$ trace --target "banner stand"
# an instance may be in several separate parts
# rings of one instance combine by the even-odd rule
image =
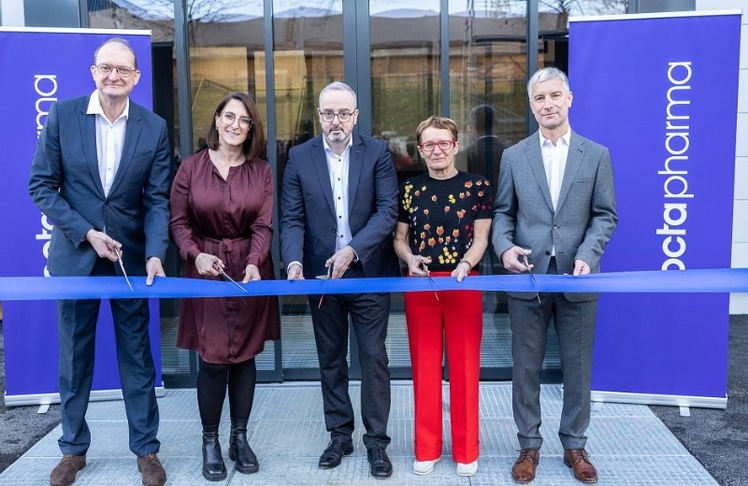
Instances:
[[[741,10],[675,12],[569,18],[569,81],[574,96],[570,116],[573,130],[609,148],[613,165],[619,222],[601,260],[601,272],[660,271],[664,273],[731,267],[741,16]],[[641,293],[601,294],[593,355],[592,400],[726,409],[729,329],[729,294],[660,295]]]
[[[34,152],[50,106],[57,100],[92,94],[96,87],[90,71],[95,50],[106,40],[115,37],[126,39],[136,53],[141,74],[139,82],[130,96],[133,101],[145,107],[153,107],[152,90],[151,31],[137,30],[22,27],[0,27],[0,93],[0,131],[9,142],[0,161],[3,172],[3,189],[0,193],[0,220],[5,229],[0,244],[0,277],[48,277],[47,256],[53,223],[34,205],[28,193],[29,174]],[[2,308],[6,383],[5,405],[27,405],[59,402],[57,377],[58,365],[58,348],[57,309],[54,301],[5,301]],[[108,301],[103,298],[97,323],[96,344],[92,399],[121,398],[113,325]],[[157,298],[150,301],[150,341],[156,372],[156,386],[162,387],[159,307]]]

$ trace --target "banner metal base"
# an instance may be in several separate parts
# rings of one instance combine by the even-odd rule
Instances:
[[[5,395],[5,403],[6,407],[18,406],[41,405],[60,404],[60,398],[59,393],[46,393],[42,394],[10,395]],[[121,389],[113,389],[111,390],[93,390],[90,395],[90,401],[123,400]],[[165,394],[165,389],[162,385],[155,388],[156,397],[163,397]]]
[[[722,398],[718,397],[674,395],[618,392],[606,391],[597,391],[593,390],[591,393],[592,402],[600,402],[671,406],[722,409],[726,409],[727,405],[727,396]]]

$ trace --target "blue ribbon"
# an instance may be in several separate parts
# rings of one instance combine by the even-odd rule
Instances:
[[[396,292],[466,290],[532,292],[666,293],[717,293],[748,292],[748,268],[727,269],[693,269],[678,271],[647,271],[604,273],[575,277],[568,275],[536,275],[537,285],[528,274],[508,275],[468,276],[461,283],[450,277],[434,277],[432,282],[425,278],[404,278],[406,277],[293,281],[277,280],[254,281],[243,285],[247,290],[247,295],[228,282],[222,281],[166,277],[156,278],[152,286],[146,286],[144,277],[130,277],[135,292],[130,291],[123,277],[0,277],[0,301],[119,298],[236,297],[278,295],[337,294],[368,292]]]

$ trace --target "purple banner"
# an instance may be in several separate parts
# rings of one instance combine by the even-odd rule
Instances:
[[[2,190],[0,194],[0,221],[4,229],[0,247],[0,276],[47,276],[47,254],[52,224],[32,203],[27,190],[30,168],[36,144],[50,106],[55,100],[90,94],[96,89],[90,69],[95,49],[105,40],[112,37],[125,38],[130,42],[137,55],[141,78],[132,95],[133,101],[148,107],[152,106],[151,43],[150,32],[113,30],[67,29],[0,28],[0,131],[7,143],[2,162]],[[58,345],[55,301],[3,302],[3,324],[6,371],[6,403],[13,403],[13,396],[32,396],[57,393]],[[113,327],[108,301],[103,301],[97,329],[97,349],[93,390],[115,390],[120,388]],[[151,300],[151,344],[157,371],[156,383],[161,386],[161,373],[158,300]]]
[[[574,96],[570,122],[577,132],[610,147],[616,181],[619,223],[602,261],[602,272],[657,270],[675,272],[685,269],[730,268],[731,259],[732,223],[739,59],[740,13],[726,12],[661,14],[655,16],[633,15],[610,18],[570,19],[569,79]],[[729,318],[729,294],[606,294],[601,296],[593,366],[593,390],[604,392],[720,398],[726,398]]]

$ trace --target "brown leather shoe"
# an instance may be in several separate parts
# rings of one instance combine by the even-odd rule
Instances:
[[[137,458],[138,469],[142,476],[142,481],[144,486],[163,486],[166,481],[166,474],[164,469],[160,462],[156,452]]]
[[[76,474],[86,466],[86,456],[84,455],[80,456],[71,454],[64,454],[58,465],[54,468],[50,476],[50,486],[70,486],[75,480]]]
[[[598,477],[597,472],[594,466],[591,462],[585,449],[568,449],[564,451],[564,464],[568,467],[573,468],[575,478],[586,483],[594,483],[598,481]]]
[[[534,448],[523,448],[520,452],[519,456],[512,468],[512,476],[515,481],[523,484],[532,481],[535,477],[536,468],[539,462],[539,450]]]

